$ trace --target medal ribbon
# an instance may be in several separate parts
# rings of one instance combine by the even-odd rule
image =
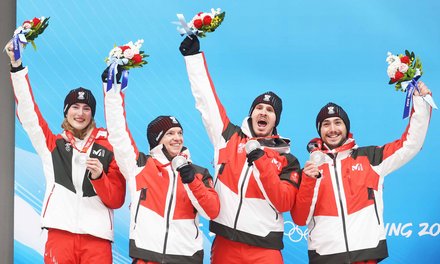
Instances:
[[[66,131],[66,135],[72,147],[79,151],[81,153],[87,153],[88,150],[93,143],[99,130],[96,128],[95,127],[87,140],[85,144],[81,150],[76,147],[75,142],[76,141],[73,135],[70,131]]]
[[[280,138],[280,136],[278,135],[271,135],[273,136],[261,137],[257,137],[249,138],[249,140],[258,140],[256,141],[263,139],[271,139]]]
[[[317,145],[317,148],[311,151],[312,152],[318,150],[326,154],[332,153],[332,154],[348,150],[354,147],[356,143],[355,142],[354,140],[349,143],[343,145],[337,148],[331,149],[323,149],[323,143],[321,139],[319,138],[314,138],[316,139],[312,139],[309,144],[313,142],[314,143]],[[349,135],[349,138],[352,138],[351,132]]]

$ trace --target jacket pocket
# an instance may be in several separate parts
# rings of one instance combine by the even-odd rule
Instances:
[[[378,212],[377,207],[377,203],[375,198],[374,189],[369,187],[367,188],[368,192],[368,198],[369,200],[373,200],[374,204],[374,206],[377,222],[378,220],[378,225],[380,225],[380,221]]]
[[[137,223],[137,219],[140,206],[141,202],[141,201],[145,201],[147,196],[147,188],[142,188],[139,196],[138,202],[136,208],[134,223],[135,224]]]

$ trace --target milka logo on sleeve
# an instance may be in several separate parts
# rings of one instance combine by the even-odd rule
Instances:
[[[80,100],[85,100],[85,92],[81,91],[80,91],[79,90],[77,99]]]

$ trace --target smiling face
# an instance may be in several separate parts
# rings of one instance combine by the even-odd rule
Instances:
[[[332,117],[325,119],[322,123],[320,131],[320,135],[324,143],[331,149],[332,149],[336,148],[340,146],[346,141],[347,135],[347,129],[345,124],[341,118],[337,117]]]
[[[266,137],[272,135],[273,129],[275,128],[276,116],[274,109],[271,105],[262,103],[256,105],[251,115],[252,121],[252,127],[254,132],[257,137]]]
[[[92,110],[90,106],[86,104],[82,103],[76,103],[72,105],[71,105],[67,112],[66,117],[67,120],[70,125],[75,129],[79,131],[80,131],[86,128],[90,123],[93,117],[92,116]]]
[[[179,127],[173,127],[166,131],[164,135],[159,142],[159,144],[163,144],[165,147],[168,153],[171,157],[172,158],[176,156],[181,152],[183,145],[184,140],[183,139],[183,132],[181,128]]]

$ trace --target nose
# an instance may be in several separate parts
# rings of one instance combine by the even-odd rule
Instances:
[[[333,123],[331,123],[330,127],[330,131],[332,131],[332,132],[336,130],[336,125]]]
[[[172,139],[175,141],[182,141],[183,137],[183,135],[181,134],[175,134]]]

